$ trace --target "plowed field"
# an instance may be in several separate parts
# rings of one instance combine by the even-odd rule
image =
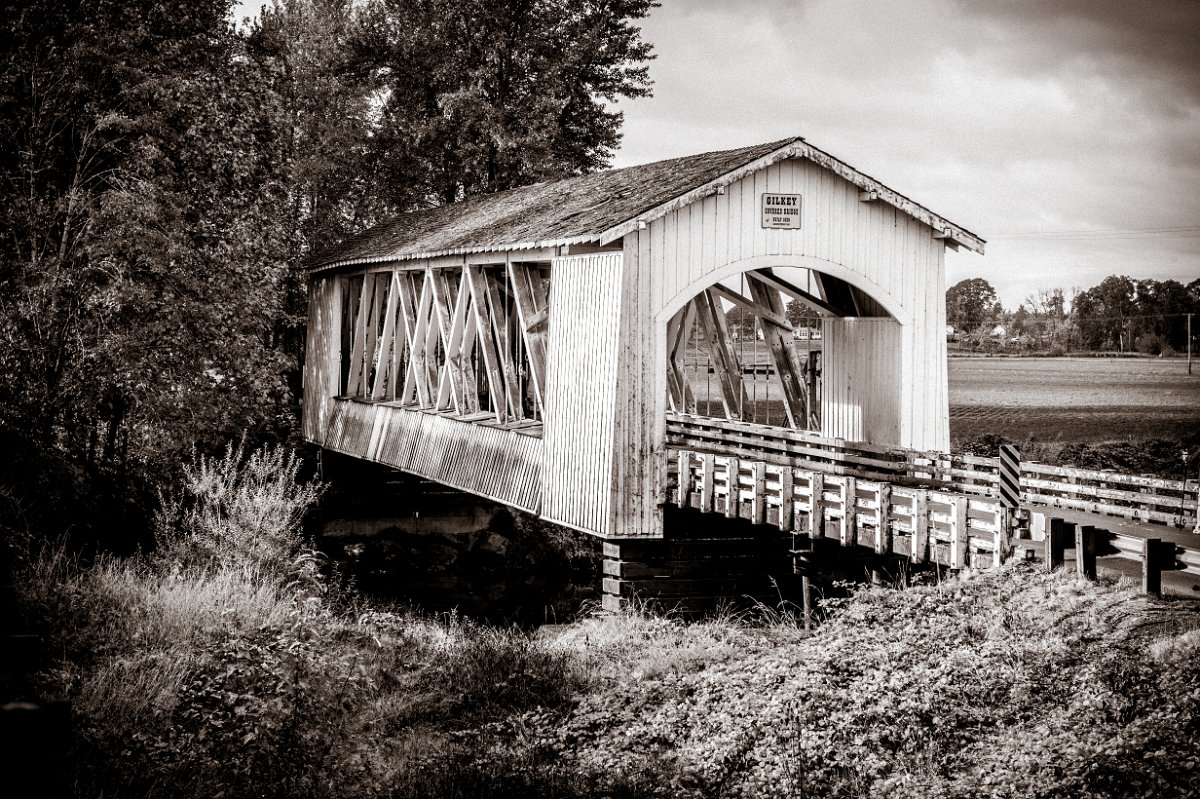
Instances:
[[[1031,436],[1036,440],[1087,443],[1148,438],[1180,438],[1200,431],[1200,364],[1194,365],[1194,374],[1189,376],[1183,359],[1031,358],[991,358],[957,357],[949,360],[949,379],[952,439],[968,439],[992,432],[1019,441]]]

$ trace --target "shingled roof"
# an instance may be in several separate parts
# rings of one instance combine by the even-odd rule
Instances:
[[[445,206],[408,213],[364,231],[312,257],[305,266],[313,271],[348,265],[487,251],[508,251],[587,243],[609,243],[643,224],[787,157],[804,157],[830,169],[869,193],[930,225],[950,241],[982,253],[984,242],[972,233],[948,221],[804,141],[800,136],[755,146],[684,157],[578,176],[473,198]]]

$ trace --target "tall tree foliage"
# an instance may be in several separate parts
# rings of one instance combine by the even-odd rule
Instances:
[[[511,0],[495,3],[466,3],[455,0],[373,0],[363,15],[357,53],[377,81],[381,114],[373,148],[388,201],[396,209],[442,203],[596,169],[607,164],[620,139],[621,113],[610,106],[620,97],[632,98],[650,94],[647,61],[652,55],[635,24],[656,4],[647,0]]]
[[[984,278],[972,278],[961,281],[946,291],[947,322],[962,332],[973,330],[991,319],[999,309],[995,290]]]
[[[290,169],[287,210],[290,224],[303,248],[335,241],[378,220],[386,207],[374,161],[378,128],[378,89],[369,61],[361,57],[357,39],[361,38],[361,3],[354,0],[278,0],[266,8],[247,33],[247,51],[282,102],[281,137]]]
[[[154,469],[170,465],[194,443],[215,442],[248,425],[275,428],[287,417],[286,356],[278,348],[281,288],[287,279],[290,241],[277,221],[282,172],[274,118],[280,105],[239,51],[238,41],[227,22],[228,0],[181,4],[150,0],[103,0],[97,2],[35,0],[2,6],[5,39],[0,94],[0,140],[6,141],[0,166],[0,423],[8,435],[31,436],[43,453],[56,451],[98,473],[120,471],[127,462]]]

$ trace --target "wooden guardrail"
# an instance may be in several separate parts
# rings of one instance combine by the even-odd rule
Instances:
[[[998,499],[870,479],[754,459],[674,448],[669,453],[668,481],[670,501],[677,505],[769,525],[814,538],[834,538],[843,546],[865,546],[880,554],[900,555],[916,563],[935,563],[955,569],[995,567],[1014,557],[1044,560],[1051,569],[1063,564],[1066,550],[1076,549],[1077,569],[1094,578],[1096,556],[1118,557],[1142,562],[1145,590],[1156,593],[1160,590],[1162,570],[1178,570],[1200,577],[1200,547],[1184,547],[1154,539],[1145,539],[1048,518],[1044,513],[1005,508]]]
[[[824,437],[809,432],[749,423],[674,413],[667,414],[667,442],[670,447],[819,471],[828,475],[887,481],[896,485],[937,489],[981,497],[998,498],[999,458],[887,448]],[[1197,510],[1200,484],[1113,472],[1052,466],[1022,461],[1020,465],[1021,502],[1032,505],[1077,510],[1198,530]]]

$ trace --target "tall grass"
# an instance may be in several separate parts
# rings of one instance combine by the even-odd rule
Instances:
[[[26,559],[20,585],[23,612],[39,622],[55,656],[38,675],[44,695],[72,700],[77,724],[75,791],[81,796],[477,797],[936,796],[1042,796],[1200,795],[1200,613],[1195,604],[1149,602],[1124,585],[1095,585],[1017,565],[904,591],[872,588],[826,604],[830,615],[811,635],[783,616],[753,620],[732,614],[695,624],[637,609],[538,633],[482,626],[453,614],[431,617],[335,595],[302,537],[299,522],[320,487],[299,483],[295,457],[278,449],[249,453],[233,447],[223,458],[195,463],[159,518],[160,553],[79,564],[60,546]]]

